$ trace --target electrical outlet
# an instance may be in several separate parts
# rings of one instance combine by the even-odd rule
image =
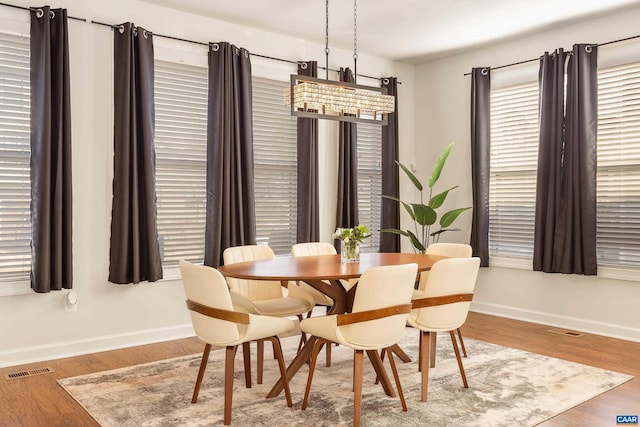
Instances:
[[[74,312],[78,311],[78,297],[76,292],[74,291],[69,291],[65,296],[65,312]]]

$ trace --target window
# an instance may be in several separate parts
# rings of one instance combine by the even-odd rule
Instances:
[[[598,264],[604,267],[621,267],[636,268],[640,266],[640,62],[600,69],[598,73],[598,133],[597,158],[598,162],[597,183],[597,242]],[[491,256],[532,259],[535,205],[535,189],[538,136],[538,84],[533,83],[492,90],[491,105],[491,139],[490,214],[489,244]],[[606,277],[629,278],[631,275],[609,270],[600,274]]]
[[[29,37],[0,33],[0,285],[0,295],[20,293],[29,289],[29,283],[31,260],[30,248],[31,236],[30,207],[30,44]]]
[[[380,235],[379,231],[381,224],[381,144],[381,132],[380,125],[374,124],[357,124],[357,131],[358,197],[358,212],[360,224],[366,225],[373,236],[362,243],[361,250],[368,252],[375,252],[379,251]]]
[[[598,163],[597,188],[597,207],[598,227],[597,238],[598,264],[605,266],[628,267],[640,268],[640,62],[601,69],[598,74],[598,140],[597,159]]]
[[[256,231],[258,243],[268,244],[276,254],[288,254],[296,241],[297,213],[297,123],[296,118],[290,115],[290,110],[282,101],[282,95],[290,83],[253,76],[253,101],[254,163],[256,218]]]
[[[504,257],[532,259],[533,251],[536,183],[538,140],[538,82],[524,84],[491,90],[491,143],[489,217],[489,249],[491,257]]]
[[[164,270],[177,268],[179,260],[183,259],[194,262],[202,262],[204,257],[204,247],[206,204],[207,91],[208,85],[206,68],[164,61],[155,60],[155,115],[156,185],[157,197],[158,229]]]

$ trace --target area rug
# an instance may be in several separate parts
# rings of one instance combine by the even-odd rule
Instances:
[[[420,375],[417,369],[417,331],[408,329],[400,345],[415,361],[397,364],[408,407],[407,413],[402,411],[399,399],[386,396],[379,385],[374,384],[375,374],[372,367],[365,361],[362,413],[362,426],[533,426],[629,380],[631,376],[465,338],[469,358],[463,358],[469,385],[468,390],[463,387],[449,337],[442,334],[438,339],[436,368],[430,369],[428,402],[420,402]],[[194,355],[59,380],[60,385],[75,399],[103,426],[203,426],[222,425],[224,350],[212,351],[197,404],[190,403],[201,355]],[[283,394],[270,400],[264,397],[280,375],[270,351],[265,351],[264,385],[255,385],[255,354],[252,358],[254,383],[251,389],[245,388],[241,354],[237,354],[233,398],[232,424],[239,426],[332,426],[352,424],[353,411],[352,374],[352,351],[342,347],[333,347],[331,368],[324,367],[324,350],[320,355],[312,386],[309,405],[305,411],[300,410],[308,371],[304,365],[290,383],[294,406],[288,409]],[[286,364],[294,357],[298,339],[294,336],[282,339]]]

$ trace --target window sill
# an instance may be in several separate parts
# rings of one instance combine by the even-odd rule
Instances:
[[[34,292],[31,289],[29,280],[20,281],[10,282],[0,284],[0,297],[5,296],[11,296],[29,294]]]
[[[163,269],[163,278],[161,281],[165,282],[172,281],[181,281],[182,279],[179,266],[174,266],[176,267],[171,267]]]
[[[490,257],[489,262],[489,266],[494,267],[499,267],[517,269],[532,271],[533,269],[532,264],[532,260],[524,258],[500,257]]]
[[[620,280],[640,282],[640,273],[639,269],[608,266],[599,266],[597,276],[603,278]]]
[[[640,273],[639,269],[609,266],[598,266],[598,270],[597,277],[600,278],[620,280],[640,282]],[[492,267],[498,267],[533,271],[531,259],[504,257],[490,257],[489,264]]]

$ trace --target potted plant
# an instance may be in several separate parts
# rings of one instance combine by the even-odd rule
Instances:
[[[402,204],[414,223],[414,230],[384,229],[380,231],[397,234],[408,237],[412,244],[415,252],[424,253],[430,242],[437,242],[441,234],[448,231],[459,231],[459,229],[449,228],[464,211],[471,209],[471,207],[458,208],[446,212],[439,216],[437,210],[442,206],[450,192],[459,186],[455,186],[433,196],[434,187],[440,176],[446,161],[455,143],[451,142],[441,155],[434,166],[428,182],[428,203],[424,204],[424,194],[425,188],[418,178],[405,166],[397,160],[396,162],[420,193],[420,203],[407,203],[395,197],[385,195],[381,196]],[[437,222],[440,228],[432,232],[431,227],[436,225]]]

